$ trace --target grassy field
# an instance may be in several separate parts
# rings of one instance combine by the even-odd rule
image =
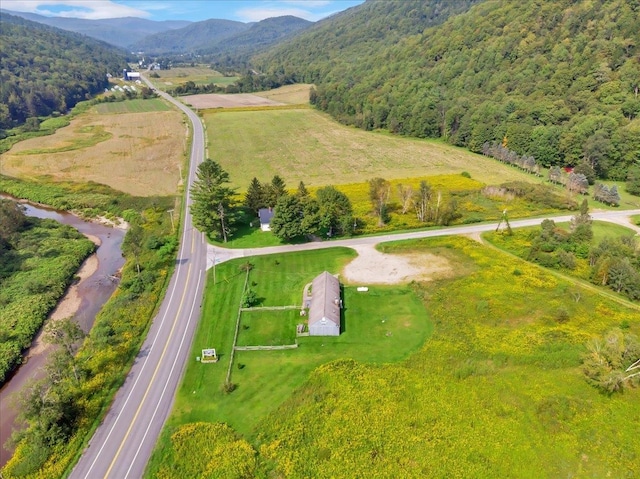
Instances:
[[[241,327],[238,338],[237,346],[260,346],[289,345],[294,344],[296,337],[296,325],[301,322],[299,310],[285,310],[281,311],[261,310],[243,312],[241,318]]]
[[[136,100],[98,105],[73,119],[70,125],[59,129],[52,135],[30,139],[16,144],[7,152],[1,155],[2,174],[28,179],[48,176],[52,179],[84,182],[91,181],[108,185],[117,190],[139,196],[176,194],[180,178],[180,168],[184,161],[187,142],[187,130],[180,113],[167,109],[159,99],[146,100]]]
[[[209,157],[217,161],[229,172],[232,183],[245,189],[254,176],[267,182],[276,174],[282,176],[292,188],[302,181],[309,186],[319,186],[355,183],[379,176],[391,179],[469,172],[474,179],[487,184],[501,183],[510,180],[536,181],[534,177],[495,161],[440,142],[397,137],[385,133],[367,132],[339,124],[326,115],[310,109],[239,112],[206,112],[204,118],[207,128]]]
[[[344,294],[345,322],[343,335],[331,338],[311,337],[298,337],[299,349],[283,351],[237,351],[231,379],[238,387],[231,396],[220,392],[226,372],[244,276],[236,262],[220,264],[217,273],[217,284],[208,290],[201,320],[194,344],[192,356],[199,355],[201,348],[216,347],[220,354],[220,361],[214,365],[194,363],[189,366],[159,452],[151,469],[158,466],[163,447],[167,449],[169,432],[181,424],[215,418],[225,422],[249,437],[255,436],[257,423],[287,398],[305,381],[311,371],[320,364],[338,358],[355,358],[362,361],[377,363],[401,360],[419,348],[431,331],[431,324],[420,301],[407,286],[371,288],[366,294],[357,292],[355,287],[346,286]],[[338,248],[331,250],[252,258],[253,268],[250,274],[250,282],[265,306],[300,304],[304,285],[324,269],[337,273],[354,254],[353,250]],[[254,311],[242,313],[242,324],[249,324],[249,329],[240,328],[239,344],[253,344],[273,338],[273,333],[294,335],[283,339],[288,343],[295,335],[295,325],[301,320],[297,310],[287,311]],[[257,326],[260,321],[272,321],[277,324]],[[289,323],[292,330],[286,332],[283,323]]]
[[[146,475],[152,478],[166,456],[189,462],[189,453],[198,455],[198,445],[172,433],[197,421],[229,423],[254,448],[258,466],[251,462],[252,477],[317,478],[342,477],[536,477],[637,477],[640,473],[640,450],[634,418],[640,414],[640,391],[634,390],[612,396],[603,395],[586,383],[579,368],[586,341],[624,323],[636,335],[640,330],[638,313],[584,289],[577,303],[572,293],[577,286],[559,279],[539,268],[466,239],[452,237],[384,245],[387,252],[448,251],[451,260],[459,258],[459,276],[433,283],[371,289],[367,295],[345,287],[346,332],[338,338],[299,338],[299,350],[238,352],[232,378],[239,388],[229,395],[219,392],[226,371],[224,351],[233,334],[233,324],[244,279],[236,264],[221,264],[218,284],[209,290],[193,353],[202,347],[219,346],[224,355],[216,366],[190,363],[172,414]],[[285,304],[295,300],[305,279],[297,276],[290,279],[282,270],[315,272],[331,264],[335,272],[350,256],[345,249],[256,259],[250,276],[265,302]],[[567,321],[556,320],[560,308],[570,315]]]
[[[206,66],[197,66],[195,67],[183,67],[173,68],[169,70],[156,70],[152,73],[157,73],[159,78],[150,77],[151,73],[146,73],[146,77],[158,88],[162,90],[166,90],[188,81],[192,81],[197,84],[207,84],[214,83],[218,85],[223,86],[234,83],[238,77],[227,77],[216,71]]]
[[[136,99],[132,100],[108,103],[103,103],[96,105],[96,111],[101,114],[111,114],[136,113],[162,111],[170,111],[171,109],[167,103],[160,99],[155,98],[153,99]]]
[[[309,96],[312,85],[308,84],[296,84],[292,85],[288,85],[272,90],[254,93],[256,96],[260,96],[275,101],[287,104],[309,104]]]

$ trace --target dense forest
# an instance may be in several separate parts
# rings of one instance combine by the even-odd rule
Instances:
[[[24,123],[27,118],[50,115],[55,112],[63,113],[79,102],[101,91],[108,86],[107,73],[118,74],[126,64],[123,54],[114,48],[103,43],[78,34],[64,31],[3,13],[0,22],[0,108],[0,130]]]
[[[536,0],[480,2],[431,2],[370,0],[364,4],[328,20],[268,53],[253,59],[268,78],[277,75],[286,81],[314,82],[317,86],[311,102],[341,121],[367,129],[386,129],[397,134],[421,137],[438,137],[480,153],[486,143],[498,142],[521,155],[530,155],[544,167],[588,165],[602,179],[624,180],[633,164],[640,161],[640,42],[638,36],[640,2],[634,0],[541,2]]]

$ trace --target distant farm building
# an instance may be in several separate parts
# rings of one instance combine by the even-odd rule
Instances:
[[[339,280],[326,271],[315,277],[311,286],[311,298],[308,316],[308,328],[310,336],[337,336],[340,334],[342,299],[341,301],[340,285]]]
[[[274,213],[272,208],[262,208],[258,210],[258,215],[260,222],[260,227],[262,231],[270,231],[270,222],[272,218]]]
[[[125,69],[123,71],[123,80],[128,81],[133,81],[140,80],[141,74],[138,72],[130,72]]]

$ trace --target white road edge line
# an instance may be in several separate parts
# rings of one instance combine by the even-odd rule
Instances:
[[[156,403],[156,406],[147,427],[129,467],[124,477],[126,479],[128,476],[136,460],[149,431],[151,426],[153,423],[156,415],[168,386],[168,379],[163,388],[160,398]],[[190,324],[191,323],[196,302],[194,301],[190,312],[189,319],[183,333],[179,348],[176,354],[169,374],[169,378],[172,376],[182,349]],[[196,295],[200,288],[202,273],[200,273],[196,288]]]

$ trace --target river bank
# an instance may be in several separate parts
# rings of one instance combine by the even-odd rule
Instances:
[[[108,226],[106,221],[90,222],[66,212],[61,212],[29,204],[24,204],[26,216],[52,219],[75,228],[96,244],[97,250],[84,261],[77,273],[79,279],[70,286],[48,317],[47,321],[58,320],[73,316],[86,333],[90,330],[97,314],[103,305],[117,288],[117,279],[124,262],[121,251],[121,245],[126,233],[126,224],[121,223]],[[17,414],[16,399],[23,387],[31,381],[43,377],[45,364],[50,352],[50,346],[42,342],[39,333],[26,353],[24,362],[0,390],[0,402],[3,406],[0,422],[0,468],[8,461],[13,451],[4,448],[13,430],[20,426],[15,423]]]

